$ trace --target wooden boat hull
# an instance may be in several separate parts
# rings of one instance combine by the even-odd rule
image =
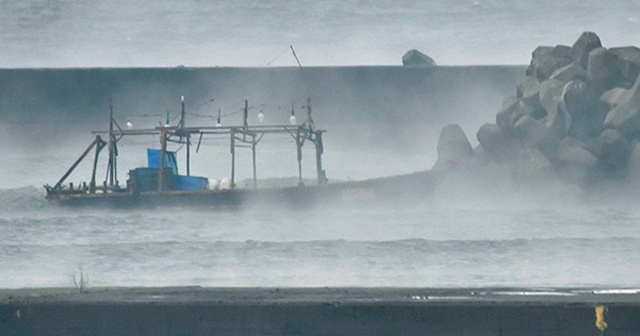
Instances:
[[[429,171],[353,182],[343,182],[321,185],[287,187],[283,188],[216,190],[165,191],[142,192],[136,194],[126,191],[118,192],[62,194],[51,193],[46,196],[51,203],[72,206],[96,206],[119,207],[169,206],[173,205],[207,207],[238,207],[255,204],[272,204],[293,207],[310,206],[316,204],[357,204],[381,202],[394,204],[419,201],[431,194],[436,182],[436,174]]]

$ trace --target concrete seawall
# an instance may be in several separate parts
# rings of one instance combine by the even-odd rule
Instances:
[[[325,109],[318,115],[324,118],[339,117],[367,118],[367,115],[392,120],[404,120],[414,114],[440,110],[434,108],[466,106],[470,100],[489,93],[500,96],[515,93],[515,83],[524,76],[524,66],[455,66],[424,68],[381,66],[361,67],[259,68],[117,68],[73,69],[0,69],[0,121],[11,123],[66,122],[90,122],[103,119],[111,99],[119,111],[132,115],[156,111],[162,114],[167,109],[172,110],[179,105],[179,97],[184,94],[192,110],[214,98],[215,110],[228,104],[241,104],[245,98],[252,103],[272,105],[282,102],[286,118],[292,101],[302,104],[307,97],[314,98],[314,105]]]
[[[405,144],[432,126],[437,129],[448,123],[457,122],[474,132],[482,123],[493,120],[505,96],[515,93],[516,84],[524,75],[524,66],[472,66],[419,68],[370,66],[366,67],[255,68],[132,68],[78,69],[0,69],[0,127],[6,128],[3,132],[15,137],[33,139],[32,142],[42,142],[42,137],[66,137],[70,128],[78,132],[104,126],[108,120],[109,102],[113,101],[115,116],[123,125],[128,118],[137,126],[154,126],[165,119],[166,112],[176,114],[180,107],[180,96],[184,94],[188,112],[210,117],[200,119],[191,115],[189,123],[214,123],[213,117],[221,110],[224,124],[240,123],[238,112],[247,98],[254,114],[263,109],[266,123],[287,123],[292,104],[302,116],[307,96],[312,99],[316,123],[329,129],[336,138],[350,138],[356,125],[362,135],[362,142],[379,139],[406,138]],[[424,138],[419,135],[418,140],[433,140]]]
[[[607,308],[603,319],[608,325],[603,335],[637,335],[640,331],[640,302],[638,293],[579,290],[476,289],[362,288],[289,289],[229,288],[224,289],[182,288],[147,289],[94,289],[85,294],[74,293],[69,290],[17,290],[0,292],[0,334],[6,335],[272,335],[528,335],[597,335],[595,306],[603,305]]]

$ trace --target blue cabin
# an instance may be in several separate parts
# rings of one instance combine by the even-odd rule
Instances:
[[[167,151],[165,153],[163,169],[163,190],[175,190],[179,191],[200,190],[206,190],[208,187],[208,181],[207,177],[179,175],[175,152]],[[161,150],[155,149],[147,149],[147,157],[148,167],[137,168],[130,171],[130,182],[135,190],[141,192],[158,190],[158,175],[160,171],[160,164]]]

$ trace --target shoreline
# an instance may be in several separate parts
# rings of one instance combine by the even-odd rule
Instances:
[[[587,306],[607,303],[636,305],[640,308],[640,288],[620,287],[537,287],[533,288],[523,287],[333,287],[212,287],[190,286],[170,286],[168,287],[87,287],[81,292],[79,288],[69,287],[42,287],[32,288],[0,289],[0,305],[27,303],[31,304],[52,303],[161,303],[242,303],[246,304],[261,303],[271,304],[304,302],[309,303],[339,303],[422,304],[440,303],[479,304],[530,304],[534,303],[553,304],[583,304]]]

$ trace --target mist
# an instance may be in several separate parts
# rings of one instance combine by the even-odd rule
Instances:
[[[416,69],[397,67],[312,67],[290,68],[192,68],[9,70],[2,71],[0,82],[4,89],[0,94],[0,124],[4,125],[2,147],[9,158],[23,159],[30,156],[56,159],[31,175],[3,181],[3,188],[42,184],[45,175],[50,184],[54,173],[60,176],[93,139],[90,131],[107,129],[110,104],[114,107],[114,118],[123,127],[129,121],[137,128],[152,128],[166,121],[167,113],[172,124],[178,123],[181,96],[185,97],[188,125],[214,125],[219,111],[222,125],[242,125],[241,112],[247,99],[249,106],[249,125],[257,125],[257,113],[263,112],[265,125],[287,124],[292,107],[301,123],[306,119],[305,105],[310,97],[316,127],[326,130],[324,164],[331,180],[356,180],[428,170],[436,160],[435,146],[441,128],[448,123],[460,123],[473,140],[476,129],[496,112],[503,97],[508,95],[523,71],[521,67],[483,67]],[[258,170],[260,178],[296,176],[295,144],[287,137],[274,138],[267,136],[258,147]],[[228,175],[230,156],[226,139],[205,139],[200,152],[193,155],[193,173],[218,179]],[[132,144],[122,139],[120,163],[138,164],[145,154],[145,147],[159,147],[157,138],[142,137]],[[250,177],[250,151],[239,150],[238,180]],[[313,149],[307,146],[303,162],[304,176],[314,176]],[[120,180],[125,181],[126,170],[121,170]],[[5,162],[9,170],[16,165]],[[287,161],[289,169],[280,169]]]
[[[437,139],[444,125],[459,124],[474,148],[479,127],[494,120],[504,98],[514,93],[534,49],[540,45],[571,44],[582,31],[596,31],[608,46],[637,45],[640,5],[631,1],[613,4],[585,1],[520,2],[489,0],[467,1],[377,1],[375,5],[352,1],[257,2],[164,1],[0,1],[0,173],[0,226],[5,234],[0,245],[0,288],[69,286],[69,274],[82,264],[97,286],[561,286],[638,286],[637,247],[640,236],[637,226],[640,216],[629,193],[618,195],[620,181],[603,186],[599,195],[586,193],[577,186],[553,180],[515,184],[504,178],[510,174],[488,165],[485,171],[459,169],[439,180],[437,186],[409,202],[390,192],[382,202],[331,207],[320,204],[305,208],[250,204],[240,209],[200,209],[193,207],[156,207],[136,209],[70,209],[46,203],[42,184],[54,184],[95,137],[89,132],[108,128],[110,104],[121,127],[130,122],[137,128],[155,127],[168,117],[176,125],[181,96],[185,97],[188,125],[214,125],[219,110],[223,125],[239,125],[245,99],[249,101],[249,125],[257,124],[257,113],[264,113],[264,124],[286,124],[293,106],[299,122],[304,121],[306,99],[310,97],[316,128],[325,129],[324,164],[330,183],[428,171],[437,160]],[[295,177],[297,173],[295,145],[289,138],[265,138],[258,146],[258,179]],[[205,139],[198,153],[192,152],[191,174],[218,180],[230,174],[228,139]],[[123,139],[119,146],[119,182],[124,185],[128,169],[146,165],[146,148],[159,146],[157,136]],[[438,68],[401,67],[402,54],[415,48],[434,58]],[[237,182],[251,177],[251,150],[238,150]],[[315,172],[312,144],[304,146],[303,177],[313,179]],[[89,179],[91,162],[87,159],[68,180],[76,184]],[[179,169],[184,173],[184,148],[178,150]],[[289,48],[293,46],[303,67],[298,65]],[[98,170],[99,184],[106,173]]]

